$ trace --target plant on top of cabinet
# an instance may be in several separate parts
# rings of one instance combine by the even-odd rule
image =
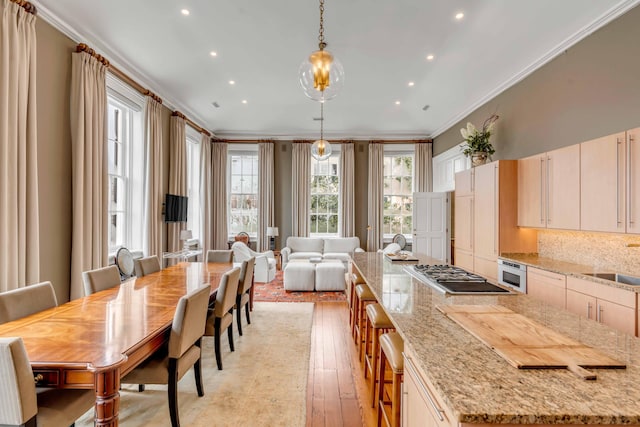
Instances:
[[[495,150],[490,142],[490,137],[493,131],[495,123],[500,117],[494,114],[487,118],[484,122],[481,130],[477,129],[471,122],[468,122],[466,128],[461,128],[460,132],[466,143],[463,147],[463,154],[468,157],[471,157],[472,165],[475,166],[485,164],[495,152]]]

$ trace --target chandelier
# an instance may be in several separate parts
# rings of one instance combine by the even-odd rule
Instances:
[[[322,101],[320,102],[321,108],[321,115],[320,120],[321,126],[320,135],[320,139],[314,142],[311,148],[311,153],[312,157],[320,161],[328,159],[332,153],[332,149],[330,143],[323,138],[323,124],[324,120],[323,111],[324,102]]]
[[[319,50],[313,52],[301,65],[299,71],[299,77],[301,85],[306,96],[316,101],[323,102],[331,99],[335,97],[343,86],[344,80],[344,70],[339,60],[332,55],[329,51],[325,50],[327,44],[324,40],[324,23],[323,19],[324,9],[324,0],[320,0],[320,23],[318,41]]]

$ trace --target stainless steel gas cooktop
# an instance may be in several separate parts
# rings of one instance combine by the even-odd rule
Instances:
[[[488,294],[505,295],[512,294],[512,292],[499,286],[490,283],[483,277],[458,267],[447,265],[413,265],[407,266],[403,269],[421,281],[443,292],[451,294]]]

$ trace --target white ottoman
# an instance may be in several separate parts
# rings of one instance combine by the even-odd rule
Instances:
[[[323,262],[316,264],[315,279],[315,291],[345,291],[345,277],[346,269],[343,262],[338,260],[323,260]]]
[[[315,264],[311,263],[306,260],[290,260],[287,264],[284,270],[284,276],[283,278],[285,290],[292,291],[314,291],[315,285],[315,279],[316,269]]]

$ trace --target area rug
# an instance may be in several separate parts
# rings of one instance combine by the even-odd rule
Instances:
[[[287,302],[323,302],[346,301],[346,296],[344,291],[333,292],[329,291],[325,292],[312,292],[286,291],[284,288],[282,271],[277,271],[275,279],[267,283],[258,282],[254,283],[254,301]]]
[[[180,421],[182,426],[196,427],[203,426],[304,426],[306,419],[306,390],[309,365],[313,304],[296,304],[259,302],[254,305],[251,324],[247,326],[243,315],[243,336],[239,337],[234,324],[235,352],[229,352],[226,333],[222,340],[223,371],[218,371],[216,367],[212,337],[204,337],[203,342],[203,381],[205,394],[201,399],[197,396],[193,372],[188,372],[179,383],[178,397]],[[120,411],[120,425],[128,427],[155,426],[171,426],[170,421],[166,386],[147,385],[145,392],[139,393],[136,385],[122,385]],[[93,426],[93,409],[76,422],[76,426],[88,427]]]

